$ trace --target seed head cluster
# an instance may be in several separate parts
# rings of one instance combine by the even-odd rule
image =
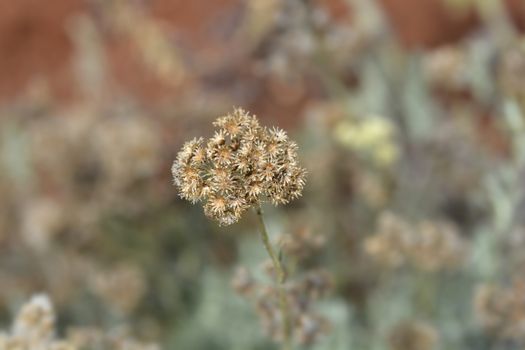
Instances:
[[[238,221],[244,211],[262,201],[270,201],[273,205],[285,204],[300,196],[305,183],[305,170],[298,165],[297,156],[297,144],[289,140],[285,131],[277,128],[268,128],[260,126],[258,120],[243,109],[237,108],[232,113],[218,118],[213,124],[218,129],[210,139],[196,138],[184,144],[172,167],[172,173],[181,197],[195,203],[200,201],[204,202],[204,211],[207,216],[218,221],[220,225],[229,225]]]

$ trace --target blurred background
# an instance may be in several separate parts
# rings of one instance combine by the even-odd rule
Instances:
[[[179,199],[169,169],[183,141],[212,135],[212,120],[240,105],[258,116],[264,125],[283,127],[298,144],[303,165],[309,170],[304,196],[284,208],[265,207],[273,240],[281,243],[297,279],[319,270],[332,276],[331,291],[308,307],[307,321],[297,325],[297,349],[425,350],[430,349],[525,349],[525,192],[525,2],[519,0],[85,0],[21,0],[0,2],[0,324],[7,332],[20,306],[36,293],[47,293],[56,310],[56,336],[68,340],[92,330],[118,330],[163,349],[204,350],[276,349],[263,299],[243,298],[252,272],[259,288],[271,283],[261,264],[266,256],[256,234],[256,220],[250,212],[236,225],[221,228],[204,216],[201,207]],[[138,343],[121,349],[145,349]]]

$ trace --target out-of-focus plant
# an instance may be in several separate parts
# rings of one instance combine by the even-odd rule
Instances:
[[[152,343],[142,343],[129,336],[124,329],[117,329],[107,332],[92,328],[85,327],[71,328],[65,338],[59,339],[56,334],[56,317],[53,306],[47,295],[43,294],[33,296],[30,301],[23,305],[16,316],[9,331],[0,333],[0,348],[5,349],[57,350],[103,349],[128,350],[160,350],[159,346]]]

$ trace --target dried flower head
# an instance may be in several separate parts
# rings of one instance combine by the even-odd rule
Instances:
[[[395,326],[391,331],[389,337],[389,347],[393,350],[430,350],[434,348],[438,340],[438,335],[435,329],[431,325],[418,321],[404,321]]]
[[[275,128],[260,127],[258,120],[243,109],[237,108],[233,112],[217,119],[213,124],[218,128],[213,137],[206,141],[201,138],[196,138],[184,144],[171,168],[175,183],[179,188],[181,197],[194,203],[204,201],[204,211],[207,216],[218,221],[220,225],[228,225],[237,222],[243,213],[251,206],[267,200],[275,205],[284,204],[300,196],[305,183],[305,170],[298,165],[297,156],[297,145],[289,140],[285,131]]]
[[[316,234],[306,227],[302,226],[294,229],[289,233],[281,234],[280,240],[280,244],[283,251],[289,256],[297,258],[299,260],[304,260],[311,256],[323,247],[326,242],[326,236],[321,234]]]
[[[424,221],[417,224],[417,235],[415,235],[407,252],[414,266],[419,266],[420,269],[426,271],[435,271],[443,269],[447,269],[452,270],[461,266],[465,259],[467,251],[466,243],[461,237],[457,228],[449,222],[439,221]]]
[[[55,316],[52,304],[46,295],[41,294],[33,296],[30,301],[22,306],[14,321],[10,332],[0,332],[0,349],[19,349],[23,350],[27,349],[36,350],[76,350],[77,348],[65,341],[55,339]]]
[[[93,349],[134,350],[157,350],[161,348],[156,344],[139,342],[129,336],[129,332],[122,332],[126,329],[119,328],[107,332],[93,328],[72,328],[68,330],[66,339],[58,339],[55,335],[56,318],[53,306],[46,294],[32,296],[30,301],[23,305],[17,315],[9,332],[0,331],[0,349],[5,350],[70,350]]]
[[[468,71],[466,68],[469,63],[467,53],[462,46],[445,46],[430,52],[424,59],[424,70],[426,77],[432,86],[447,91],[456,91],[466,86],[468,78],[466,72]]]
[[[326,270],[311,270],[297,279],[287,281],[284,287],[286,300],[289,307],[289,314],[291,329],[291,337],[296,344],[310,345],[330,331],[330,321],[317,312],[315,303],[329,294],[334,286],[333,276]],[[254,305],[265,333],[275,341],[283,341],[283,324],[285,317],[280,306],[280,299],[279,290],[276,286],[268,285],[262,281],[256,281],[246,268],[239,268],[232,281],[233,287],[237,293],[251,301]]]
[[[146,291],[146,287],[145,277],[142,271],[138,267],[131,265],[123,264],[104,270],[96,271],[93,275],[90,281],[90,286],[93,292],[98,296],[113,310],[125,315],[129,314],[138,304]]]
[[[75,347],[72,349],[101,349],[124,350],[160,350],[160,345],[153,343],[140,341],[134,338],[131,330],[124,326],[119,326],[108,331],[104,331],[97,328],[89,327],[75,327],[68,329],[67,336],[67,341]]]
[[[256,282],[248,269],[244,267],[240,267],[236,269],[236,270],[233,278],[231,282],[233,289],[240,295],[245,296],[249,296],[253,292],[255,285],[256,287]]]
[[[302,345],[312,345],[320,336],[324,335],[329,331],[331,326],[328,320],[320,315],[314,314],[301,314],[298,319],[295,326],[294,332],[298,343]]]
[[[477,287],[474,299],[474,308],[477,319],[486,332],[490,333],[500,338],[509,339],[519,341],[525,341],[525,301],[523,297],[525,290],[525,282],[517,278],[511,286],[505,287],[488,284],[483,284]]]
[[[31,301],[23,306],[17,316],[13,328],[13,336],[22,338],[34,348],[39,343],[48,343],[52,340],[54,333],[55,317],[52,305],[49,299],[46,295],[36,295],[31,300]]]
[[[385,211],[380,215],[378,222],[378,232],[364,241],[364,248],[367,254],[374,258],[378,263],[384,266],[395,268],[403,265],[406,261],[406,248],[410,239],[413,234],[410,225],[404,220],[391,212]]]
[[[408,263],[421,271],[434,272],[444,270],[453,270],[459,268],[465,260],[468,250],[467,243],[461,236],[457,228],[449,222],[441,221],[424,221],[413,224],[407,222],[398,216],[388,212],[384,212],[379,219],[378,232],[365,240],[364,245],[365,252],[384,267],[396,268]]]

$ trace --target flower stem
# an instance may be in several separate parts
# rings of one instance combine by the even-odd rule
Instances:
[[[263,214],[260,205],[256,205],[255,210],[257,215],[260,235],[267,252],[271,259],[276,273],[276,282],[278,286],[280,307],[283,321],[283,350],[292,350],[291,335],[291,322],[286,292],[284,285],[286,278],[286,273],[280,260],[270,242],[270,241],[263,218]]]

